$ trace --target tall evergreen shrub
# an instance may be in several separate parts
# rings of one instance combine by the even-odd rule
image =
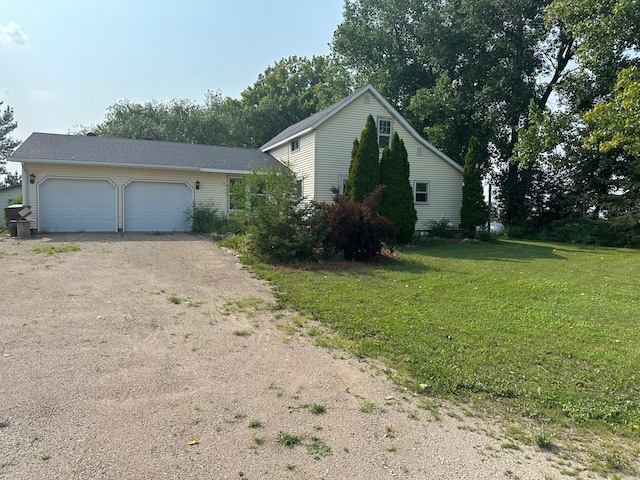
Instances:
[[[465,157],[462,193],[462,204],[460,213],[461,221],[460,225],[465,235],[472,239],[475,235],[476,227],[484,224],[487,218],[487,206],[483,196],[482,177],[482,163],[481,152],[478,140],[475,136],[470,138],[468,150]]]
[[[391,144],[391,148],[385,147],[380,164],[380,183],[386,187],[381,194],[379,202],[379,213],[392,221],[396,227],[396,242],[400,244],[406,244],[411,241],[415,231],[415,225],[417,221],[417,214],[414,204],[413,191],[409,180],[410,170],[407,151],[397,132],[394,132]]]
[[[370,194],[374,191],[379,184],[379,151],[377,130],[375,121],[370,114],[367,119],[365,128],[363,131],[359,142],[354,141],[352,152],[352,156],[349,174],[345,187],[344,197],[351,202],[361,202]]]

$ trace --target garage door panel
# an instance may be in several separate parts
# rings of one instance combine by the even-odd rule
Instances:
[[[38,187],[38,227],[40,231],[59,232],[112,232],[117,230],[117,195],[116,188],[109,180],[79,179],[68,179],[50,178],[43,181]]]
[[[189,231],[192,227],[187,221],[186,213],[192,208],[193,198],[193,191],[189,186],[183,183],[133,181],[124,188],[124,231]]]

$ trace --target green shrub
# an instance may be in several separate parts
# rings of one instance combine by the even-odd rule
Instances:
[[[475,235],[475,239],[482,241],[493,242],[497,241],[497,235],[491,232],[485,228],[480,230],[476,231]]]
[[[296,177],[292,170],[281,168],[273,168],[266,170],[253,172],[233,184],[231,193],[233,204],[239,206],[232,211],[231,219],[236,222],[240,231],[246,232],[250,250],[263,260],[270,262],[298,262],[316,258],[321,254],[326,234],[326,228],[322,221],[322,213],[314,203],[306,203],[300,194]]]
[[[440,220],[433,220],[428,222],[427,226],[430,236],[434,237],[449,238],[454,238],[456,232],[453,226],[447,218],[444,217]]]
[[[192,233],[197,234],[226,233],[231,232],[229,221],[225,214],[220,213],[219,208],[212,202],[195,202],[192,208],[185,212],[188,222],[192,223]]]
[[[344,259],[363,261],[369,260],[381,253],[383,243],[394,239],[395,233],[395,227],[391,220],[380,215],[377,210],[377,200],[385,186],[379,186],[360,203],[350,201],[340,194],[337,188],[333,188],[334,204],[321,204],[320,208],[324,216],[323,220],[328,230],[327,242],[329,247],[344,252]]]

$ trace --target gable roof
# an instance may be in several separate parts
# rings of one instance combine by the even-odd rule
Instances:
[[[236,148],[232,147],[133,139],[40,133],[33,133],[8,157],[9,161],[103,166],[153,168],[225,173],[246,173],[254,169],[282,167],[282,164],[269,154],[256,149]]]
[[[383,96],[369,83],[355,92],[332,105],[289,127],[259,148],[265,152],[284,144],[296,137],[314,130],[348,105],[366,93],[373,95],[394,118],[398,122],[420,143],[444,161],[452,166],[461,173],[464,173],[463,167],[449,157],[427,141],[421,136],[417,132]]]

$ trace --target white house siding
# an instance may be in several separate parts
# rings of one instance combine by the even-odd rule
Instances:
[[[282,163],[290,167],[298,177],[303,179],[303,196],[308,199],[314,199],[317,192],[315,186],[315,180],[316,176],[314,160],[316,154],[315,143],[315,132],[311,132],[297,138],[299,139],[299,149],[291,152],[291,142],[289,141],[283,145],[269,152],[274,157]]]
[[[224,214],[227,210],[227,175],[219,173],[204,173],[196,171],[187,171],[156,169],[105,167],[76,165],[44,164],[25,162],[24,166],[27,171],[36,175],[34,184],[27,183],[27,199],[25,203],[32,205],[31,228],[38,228],[37,217],[38,212],[37,197],[37,185],[47,177],[66,178],[99,179],[108,179],[117,186],[117,225],[120,231],[123,227],[123,187],[131,180],[177,182],[183,182],[188,184],[194,189],[196,202],[212,202]],[[195,190],[195,183],[200,180],[200,189]]]
[[[356,99],[318,127],[315,138],[316,163],[315,190],[315,200],[331,202],[332,198],[330,187],[338,185],[339,175],[348,174],[351,158],[351,152],[354,139],[359,139],[366,123],[366,119],[369,114],[373,115],[374,119],[378,116],[393,117],[391,113],[370,94],[369,103],[365,103],[365,94]],[[445,217],[455,224],[459,224],[459,216],[462,194],[462,174],[416,139],[394,118],[393,129],[404,140],[408,153],[410,165],[410,179],[412,186],[415,180],[429,181],[430,187],[428,205],[415,204],[418,215],[417,230],[424,230],[429,221],[441,219]],[[415,154],[419,145],[422,149],[422,155]]]

